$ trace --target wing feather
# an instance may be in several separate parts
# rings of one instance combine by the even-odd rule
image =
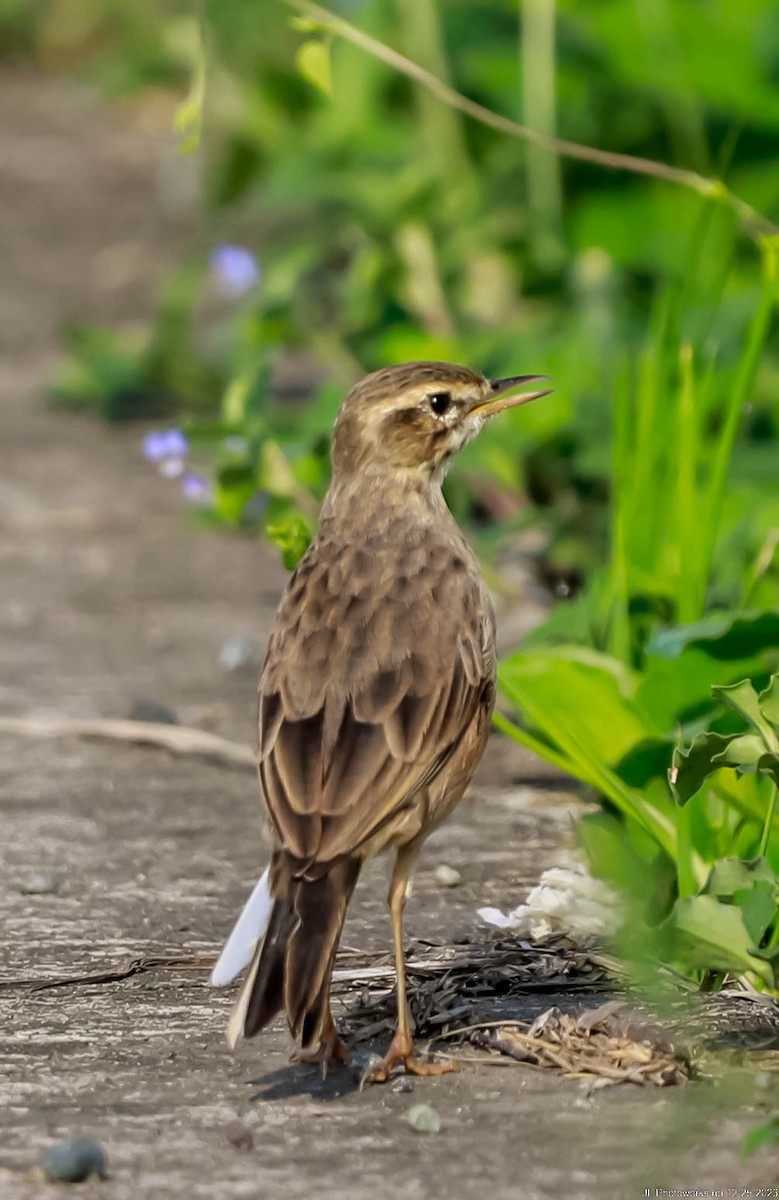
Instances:
[[[315,541],[290,584],[279,612],[260,686],[260,772],[266,805],[279,841],[290,855],[310,866],[352,852],[402,810],[442,767],[473,718],[494,675],[492,616],[476,571],[465,571],[455,552],[427,533],[399,559],[397,553],[371,556],[347,546]]]

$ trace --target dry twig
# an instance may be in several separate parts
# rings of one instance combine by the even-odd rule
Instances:
[[[256,769],[256,756],[249,747],[197,728],[124,719],[80,718],[31,714],[23,717],[0,716],[0,732],[38,738],[81,738],[122,741],[162,748],[176,755],[195,756],[214,762],[235,766]]]

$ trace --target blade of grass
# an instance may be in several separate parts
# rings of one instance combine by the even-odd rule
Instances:
[[[634,473],[630,436],[631,418],[630,381],[625,363],[616,382],[613,395],[612,482],[611,528],[612,536],[609,581],[610,611],[607,646],[610,653],[626,662],[630,662],[631,646],[629,604],[630,595],[628,533],[630,526],[630,513],[634,506],[631,484]]]
[[[677,412],[675,443],[671,455],[674,461],[676,480],[676,509],[673,529],[669,531],[671,539],[675,542],[677,610],[678,619],[683,624],[690,624],[702,616],[703,604],[702,586],[705,590],[705,580],[701,581],[696,550],[697,545],[698,507],[697,469],[699,454],[693,350],[688,343],[680,348],[680,384]]]
[[[775,303],[779,273],[779,244],[773,239],[766,239],[761,242],[763,257],[763,287],[760,303],[751,322],[746,346],[740,360],[737,373],[725,413],[724,424],[715,448],[702,527],[702,570],[709,575],[721,519],[730,465],[742,412],[752,390],[766,340]]]

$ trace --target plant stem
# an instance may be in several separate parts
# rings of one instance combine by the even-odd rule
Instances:
[[[771,795],[761,838],[759,850],[759,856],[765,856],[767,852],[774,821],[778,790],[776,785],[771,779]]]
[[[442,109],[429,94],[422,93],[417,99],[420,123],[427,153],[435,164],[444,186],[444,199],[451,188],[460,191],[467,173],[468,161],[459,118],[450,110]],[[448,74],[435,0],[397,0],[397,4],[403,41],[407,47],[412,47],[426,69],[445,82]]]
[[[555,132],[555,0],[521,0],[522,21],[521,26],[520,55],[522,70],[522,116],[529,127],[551,138]],[[539,262],[553,265],[559,261],[562,249],[560,235],[562,204],[559,158],[546,153],[540,146],[529,145],[526,161],[531,240],[534,255]]]
[[[636,156],[601,150],[538,132],[495,112],[463,95],[418,64],[334,14],[309,0],[286,0],[287,4],[324,27],[343,37],[386,64],[425,87],[442,101],[478,121],[510,136],[563,156],[597,164],[604,167],[648,176],[684,187],[699,194],[718,198],[735,212],[744,230],[757,242],[770,237],[779,237],[779,227],[738,196],[731,192],[721,180],[704,176],[696,172]]]
[[[679,896],[683,898],[694,894],[697,890],[698,883],[693,865],[693,857],[691,835],[691,819],[690,804],[677,807],[676,814],[676,860]]]

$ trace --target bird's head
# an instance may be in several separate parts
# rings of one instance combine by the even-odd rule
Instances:
[[[441,481],[453,455],[479,433],[487,420],[507,408],[523,404],[547,394],[550,389],[516,392],[519,387],[541,381],[545,376],[527,375],[491,380],[461,365],[438,362],[413,362],[380,369],[359,381],[344,399],[335,425],[333,441],[333,466],[335,474],[344,476],[377,468],[416,472],[435,481]]]

